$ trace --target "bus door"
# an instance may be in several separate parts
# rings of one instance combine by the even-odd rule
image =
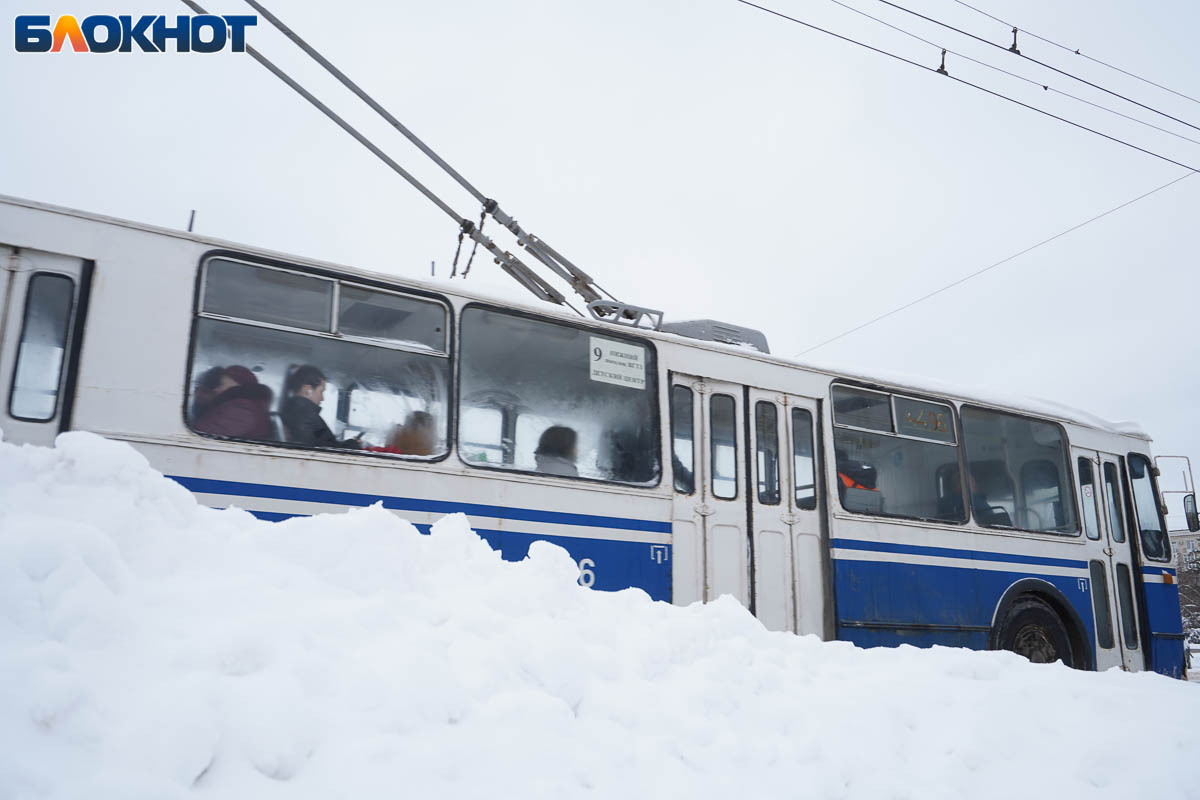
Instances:
[[[1138,598],[1135,589],[1136,561],[1128,525],[1120,459],[1115,455],[1073,447],[1076,459],[1085,536],[1096,544],[1089,549],[1089,569],[1096,637],[1096,666],[1099,671],[1115,666],[1128,670],[1144,669],[1145,660],[1140,647]]]
[[[674,494],[673,533],[673,601],[677,604],[713,600],[726,593],[750,608],[748,515],[742,475],[745,469],[744,389],[740,385],[678,374],[672,374],[672,417]]]
[[[78,353],[83,324],[81,302],[85,298],[91,274],[91,263],[78,258],[0,245],[0,268],[3,272],[0,288],[0,401],[0,426],[7,441],[45,445],[52,444],[56,435],[68,427],[74,390],[73,355]]]
[[[1126,524],[1130,541],[1137,556],[1137,566],[1134,577],[1136,599],[1141,604],[1142,643],[1145,650],[1145,666],[1167,676],[1182,677],[1185,667],[1185,633],[1182,625],[1179,588],[1176,582],[1176,570],[1166,522],[1166,508],[1162,503],[1157,469],[1146,455],[1131,451],[1122,461],[1125,468],[1123,474],[1127,513]]]
[[[749,389],[751,472],[748,489],[751,512],[754,613],[768,629],[822,635],[823,627],[822,553],[815,475],[814,422],[817,410],[817,401],[753,388]]]

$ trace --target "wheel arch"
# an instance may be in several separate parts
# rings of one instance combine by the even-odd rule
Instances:
[[[1047,604],[1061,620],[1067,632],[1073,651],[1081,657],[1076,660],[1083,662],[1073,666],[1080,669],[1095,671],[1095,656],[1088,630],[1077,610],[1057,587],[1045,580],[1034,578],[1022,578],[1008,587],[995,608],[988,640],[988,650],[999,650],[999,640],[1002,624],[1018,601],[1026,597],[1033,597]]]

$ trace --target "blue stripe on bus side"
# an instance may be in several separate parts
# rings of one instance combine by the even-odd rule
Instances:
[[[1017,563],[1080,569],[1088,568],[1085,561],[973,550],[912,545],[835,538],[831,541],[834,548],[878,552],[895,553],[977,560]]]
[[[521,521],[554,523],[579,526],[662,533],[670,533],[672,528],[669,522],[550,511],[481,504],[368,494],[180,476],[168,476],[192,492],[235,496],[325,503],[338,505],[364,507],[381,501],[385,509],[446,514],[456,513]]]
[[[1156,575],[1165,574],[1174,576],[1176,574],[1176,570],[1165,566],[1143,566],[1140,572],[1144,575]]]

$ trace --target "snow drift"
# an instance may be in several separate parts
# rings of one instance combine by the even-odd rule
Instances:
[[[1027,663],[1009,654],[937,649],[873,650],[768,632],[731,600],[683,609],[649,601],[642,592],[598,593],[577,586],[577,568],[563,550],[540,543],[521,564],[505,563],[457,517],[444,518],[427,537],[381,508],[271,524],[241,512],[200,508],[186,491],[155,473],[133,449],[86,434],[70,432],[53,450],[0,444],[0,798],[121,798],[553,797],[824,798],[1200,797],[1185,768],[1198,762],[1199,688],[1152,674],[1089,674]]]

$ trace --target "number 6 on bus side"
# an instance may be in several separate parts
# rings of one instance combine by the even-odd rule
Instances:
[[[583,558],[578,563],[580,571],[580,576],[577,582],[581,585],[589,588],[593,586],[595,582],[595,574],[593,569],[596,563],[590,558]]]

